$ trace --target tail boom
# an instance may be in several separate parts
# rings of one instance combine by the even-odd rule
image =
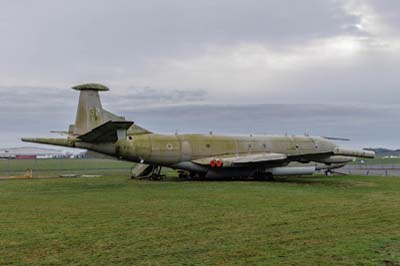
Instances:
[[[76,144],[77,140],[75,139],[57,138],[22,138],[22,141],[25,142],[35,143],[53,145],[57,146],[70,147],[76,147]]]

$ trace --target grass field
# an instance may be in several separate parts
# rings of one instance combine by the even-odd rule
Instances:
[[[332,177],[292,178],[274,182],[157,182],[129,180],[126,175],[110,177],[61,179],[0,180],[0,265],[400,265],[400,179],[350,176]]]
[[[82,173],[103,173],[109,174],[112,172],[119,172],[123,171],[128,172],[135,163],[117,160],[97,159],[36,159],[38,160],[30,159],[23,160],[17,159],[19,160],[0,160],[0,176],[18,175],[24,172],[28,169],[32,169],[34,176],[57,176],[61,174]]]
[[[5,176],[15,176],[22,175],[28,169],[32,169],[34,177],[47,176],[58,176],[62,174],[83,174],[87,173],[94,174],[103,174],[112,175],[124,173],[129,173],[130,169],[134,166],[135,163],[117,160],[97,159],[38,159],[36,160],[29,159],[25,160],[0,160],[0,177]],[[365,160],[362,165],[359,160],[352,164],[358,164],[364,167],[368,167],[368,165],[400,165],[400,159],[395,158],[391,159],[376,158],[371,160]]]

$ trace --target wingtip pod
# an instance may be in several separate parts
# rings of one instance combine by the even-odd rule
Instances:
[[[350,150],[337,148],[334,152],[335,155],[347,156],[352,157],[362,158],[371,159],[375,158],[375,152],[371,151],[363,150]]]

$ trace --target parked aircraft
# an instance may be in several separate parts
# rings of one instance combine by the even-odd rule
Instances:
[[[108,87],[98,84],[85,84],[72,88],[80,92],[79,101],[75,124],[70,126],[66,138],[24,138],[23,141],[91,150],[118,158],[138,163],[133,170],[133,177],[160,178],[161,167],[167,167],[178,170],[182,176],[186,176],[190,178],[239,178],[270,179],[275,176],[300,175],[310,175],[319,170],[323,170],[327,172],[351,162],[354,157],[365,158],[374,158],[375,154],[369,151],[341,149],[330,139],[321,137],[278,135],[262,136],[235,136],[204,134],[172,134],[168,135],[154,133],[104,109],[100,100],[99,92],[108,91]]]

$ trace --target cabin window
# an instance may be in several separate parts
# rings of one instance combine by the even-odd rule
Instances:
[[[209,148],[212,146],[210,144],[206,144],[206,147]]]

